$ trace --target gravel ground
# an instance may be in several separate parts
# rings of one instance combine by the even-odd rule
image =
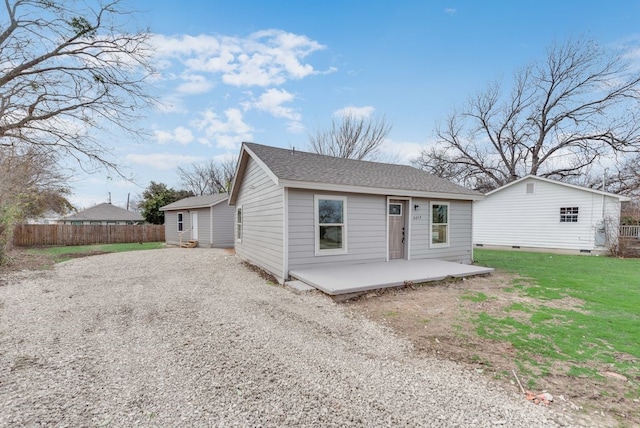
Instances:
[[[13,273],[0,288],[0,426],[370,426],[465,426],[551,427],[575,425],[570,416],[528,403],[522,396],[506,392],[476,373],[468,372],[452,362],[417,358],[409,343],[393,335],[387,328],[371,322],[319,293],[298,294],[267,282],[241,264],[234,255],[218,249],[165,249],[95,256],[62,263],[50,271]]]

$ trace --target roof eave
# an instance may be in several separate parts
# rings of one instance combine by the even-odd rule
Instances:
[[[212,203],[206,204],[198,204],[172,207],[171,204],[161,207],[158,209],[161,211],[177,210],[184,209],[190,209],[209,208],[217,205],[228,200],[230,198],[228,197],[221,199]]]
[[[246,162],[248,162],[248,157],[253,158],[255,162],[259,165],[271,180],[278,186],[279,179],[267,165],[243,142],[241,148],[236,169],[229,194],[228,205],[235,205],[237,197],[237,184],[242,182],[246,167]]]
[[[383,188],[360,186],[345,185],[322,183],[291,180],[280,180],[280,185],[284,187],[311,190],[333,191],[337,192],[384,195],[390,195],[414,197],[475,201],[484,199],[484,195],[480,194],[471,194],[440,192],[424,191],[400,189]]]
[[[506,184],[485,194],[487,196],[517,184],[527,179],[532,179],[541,181],[566,187],[597,194],[603,196],[618,198],[622,202],[626,202],[632,200],[629,197],[586,187],[563,182],[530,174],[525,176]]]

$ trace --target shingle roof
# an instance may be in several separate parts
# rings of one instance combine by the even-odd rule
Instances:
[[[109,203],[102,203],[95,206],[79,212],[64,217],[60,220],[71,221],[136,221],[134,222],[144,221],[144,218],[139,214],[113,205]]]
[[[222,202],[228,199],[229,195],[226,193],[219,193],[217,194],[196,196],[185,198],[167,205],[160,208],[163,211],[179,209],[186,209],[197,208],[210,207],[217,204]]]
[[[288,149],[277,148],[253,143],[242,143],[268,167],[279,180],[298,182],[324,183],[329,184],[369,188],[465,195],[476,197],[481,195],[480,193],[410,166],[373,162],[340,158]]]

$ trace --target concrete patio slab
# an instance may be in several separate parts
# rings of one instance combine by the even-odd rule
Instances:
[[[290,276],[318,289],[329,295],[345,294],[378,289],[402,286],[408,283],[418,283],[442,280],[449,277],[464,277],[491,273],[495,269],[478,266],[430,259],[428,260],[396,260],[387,262],[338,265],[327,268],[296,269],[289,272]]]

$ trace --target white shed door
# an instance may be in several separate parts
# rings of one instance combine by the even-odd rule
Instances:
[[[198,240],[198,213],[196,212],[191,212],[191,228],[192,226],[191,233],[191,239],[194,240]]]

